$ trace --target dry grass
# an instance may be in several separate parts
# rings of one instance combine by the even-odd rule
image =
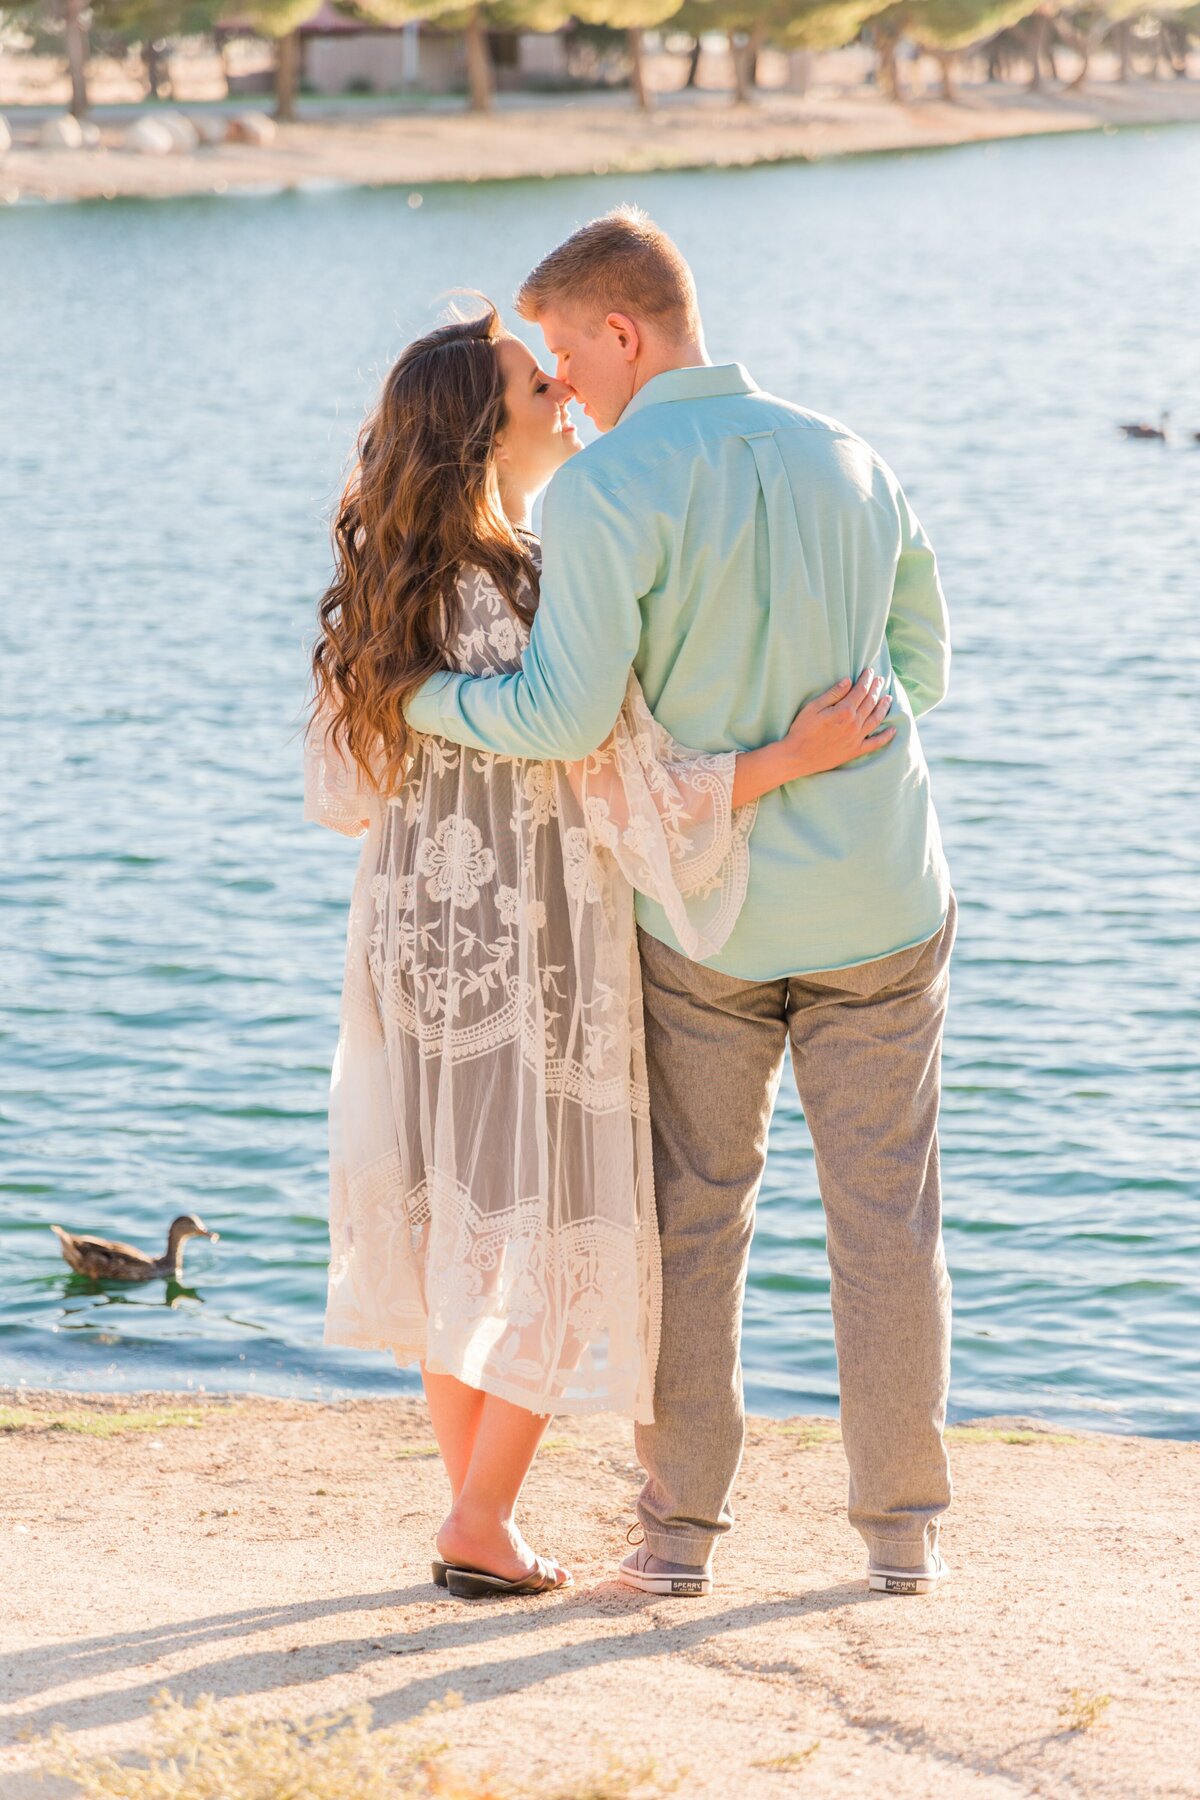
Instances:
[[[820,1748],[819,1739],[804,1750],[785,1753],[774,1757],[755,1762],[752,1766],[761,1769],[787,1773],[798,1771],[809,1764]]]
[[[74,1411],[51,1413],[20,1407],[0,1407],[0,1432],[65,1432],[99,1438],[106,1438],[130,1432],[148,1432],[176,1428],[198,1428],[206,1422],[207,1412],[176,1409],[128,1412]],[[221,1408],[221,1413],[227,1416],[234,1408]]]
[[[1104,1714],[1111,1703],[1111,1696],[1104,1694],[1092,1694],[1082,1688],[1074,1688],[1058,1710],[1059,1717],[1063,1720],[1062,1729],[1066,1732],[1083,1732],[1091,1729],[1101,1722]]]
[[[164,1693],[154,1704],[149,1745],[138,1765],[81,1753],[60,1727],[51,1737],[43,1760],[44,1773],[74,1781],[83,1800],[653,1800],[674,1790],[678,1783],[661,1781],[652,1763],[630,1764],[614,1758],[599,1774],[568,1786],[514,1785],[496,1774],[459,1771],[447,1758],[448,1743],[437,1735],[437,1715],[461,1705],[461,1697],[452,1693],[411,1724],[372,1732],[370,1706],[310,1718],[258,1721],[221,1712],[211,1695],[188,1707]]]

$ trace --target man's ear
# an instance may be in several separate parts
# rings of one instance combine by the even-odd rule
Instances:
[[[614,333],[625,360],[629,362],[636,360],[640,344],[640,334],[634,321],[629,316],[614,312],[607,314],[605,326]]]

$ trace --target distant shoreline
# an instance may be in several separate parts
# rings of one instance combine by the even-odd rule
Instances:
[[[955,103],[923,96],[897,105],[866,89],[850,93],[816,90],[806,96],[766,92],[754,106],[736,107],[723,98],[663,96],[655,111],[640,115],[627,101],[566,101],[501,109],[484,117],[459,112],[359,116],[337,113],[280,127],[271,145],[227,145],[171,156],[144,156],[118,148],[123,125],[101,125],[103,149],[50,151],[34,144],[34,127],[10,111],[15,144],[0,160],[0,199],[12,203],[314,192],[340,187],[407,189],[414,205],[424,190],[437,185],[725,168],[937,149],[1070,132],[1108,131],[1200,122],[1200,82],[1097,82],[1077,93],[1030,94],[996,86],[964,87]]]

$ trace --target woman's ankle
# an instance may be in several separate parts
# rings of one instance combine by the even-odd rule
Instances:
[[[506,1516],[494,1507],[464,1505],[460,1502],[447,1516],[438,1531],[436,1540],[439,1553],[447,1562],[482,1567],[490,1572],[516,1577],[527,1572],[534,1564],[533,1554],[517,1528],[511,1514]]]

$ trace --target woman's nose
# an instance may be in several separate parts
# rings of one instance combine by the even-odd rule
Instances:
[[[566,381],[556,378],[549,383],[550,391],[556,403],[560,406],[566,406],[574,397],[574,390]]]

